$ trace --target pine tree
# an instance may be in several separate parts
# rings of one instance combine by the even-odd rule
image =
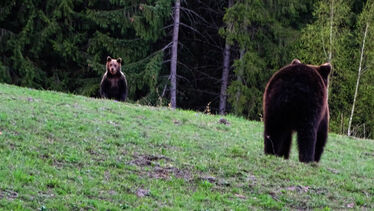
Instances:
[[[159,38],[164,36],[163,27],[170,14],[171,0],[133,1],[82,1],[64,0],[40,1],[2,1],[0,20],[0,51],[2,56],[0,60],[0,75],[2,81],[30,87],[48,89],[78,93],[90,96],[97,96],[100,79],[105,70],[105,58],[109,55],[113,57],[123,57],[124,62],[123,69],[128,77],[130,89],[130,98],[154,105],[158,100],[158,91],[161,81],[158,75],[162,68],[164,47],[154,45]]]
[[[89,54],[87,61],[89,65],[96,74],[100,76],[104,73],[103,59],[108,55],[115,57],[122,57],[124,62],[123,71],[127,75],[129,86],[129,94],[130,98],[144,104],[155,105],[159,99],[162,85],[159,76],[162,68],[164,52],[165,48],[154,46],[158,39],[164,35],[162,28],[169,17],[171,6],[171,0],[156,0],[145,3],[142,1],[116,1],[103,3],[102,1],[90,1],[89,8],[86,13],[90,20],[95,23],[96,32],[93,37],[88,40],[89,46],[87,50]],[[97,90],[97,83],[92,83],[94,90]],[[90,94],[90,88],[87,92],[84,88],[82,92]],[[90,79],[85,79],[88,85]]]
[[[306,20],[310,12],[313,1],[271,1],[249,0],[237,1],[233,7],[227,10],[224,19],[226,23],[233,23],[231,30],[221,30],[221,35],[233,43],[238,52],[233,55],[239,55],[234,62],[234,72],[236,80],[232,81],[228,89],[229,99],[230,104],[234,113],[245,116],[248,118],[257,120],[261,119],[262,107],[262,95],[266,82],[273,72],[291,61],[291,47],[294,41],[299,35],[297,31],[300,26],[304,24],[304,21],[300,21],[301,17]]]

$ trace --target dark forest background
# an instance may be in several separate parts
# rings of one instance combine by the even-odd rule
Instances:
[[[172,51],[173,30],[177,23],[174,14],[176,10],[180,10],[180,16],[176,81],[177,87],[176,98],[176,107],[214,113],[230,113],[252,120],[262,120],[262,96],[266,83],[275,71],[291,62],[293,58],[299,58],[303,63],[318,64],[330,62],[333,66],[329,89],[330,119],[330,130],[337,133],[374,138],[374,72],[373,68],[374,44],[374,9],[372,0],[240,0],[195,0],[191,1],[169,0],[30,0],[20,1],[2,0],[0,4],[0,82],[47,90],[54,90],[94,97],[98,97],[99,83],[105,71],[106,56],[121,57],[124,62],[122,69],[126,75],[129,83],[129,101],[145,105],[168,106],[170,101],[170,66]],[[226,67],[228,73],[227,77],[223,73]]]

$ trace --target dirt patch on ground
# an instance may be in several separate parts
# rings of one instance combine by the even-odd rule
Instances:
[[[105,160],[105,155],[100,153],[97,151],[91,148],[87,148],[86,150],[92,157],[92,159],[99,163],[102,162],[106,161]]]
[[[181,168],[175,166],[172,159],[162,155],[158,155],[138,154],[137,153],[133,155],[133,159],[128,164],[139,167],[141,169],[137,172],[142,176],[157,179],[162,179],[169,180],[173,178],[177,178],[182,179],[189,182],[193,181],[197,182],[198,181],[206,181],[212,184],[222,187],[227,187],[232,185],[232,181],[221,178],[218,178],[214,176],[208,175],[203,174],[202,172],[198,172],[194,170],[192,166],[185,166]]]
[[[5,199],[12,200],[18,198],[18,193],[14,191],[7,189],[4,190],[0,189],[0,199],[7,198]]]
[[[148,176],[152,178],[163,179],[170,179],[173,177],[184,179],[184,180],[188,181],[192,180],[192,175],[186,170],[182,170],[175,167],[165,167],[156,166],[153,170],[154,171],[148,172]]]
[[[222,117],[219,121],[220,124],[229,125],[230,125],[230,122],[227,120],[223,118]]]
[[[150,191],[148,189],[144,189],[140,188],[138,190],[137,188],[136,195],[140,198],[144,198],[142,197],[149,196],[150,195]]]
[[[155,161],[164,160],[169,162],[173,161],[169,158],[164,156],[154,155],[145,155],[133,154],[134,160],[130,161],[130,163],[128,164],[139,166],[141,167],[146,166],[153,165],[157,165],[159,164]]]
[[[187,181],[189,181],[193,179],[193,177],[191,173],[192,172],[187,169],[181,169],[173,166],[172,164],[173,160],[165,156],[159,155],[149,155],[145,154],[145,155],[144,155],[137,154],[133,155],[134,159],[128,163],[131,165],[134,165],[139,167],[142,169],[141,174],[145,175],[151,178],[160,179],[171,179],[172,177],[181,178]],[[159,161],[163,160],[167,163],[163,165],[162,165],[157,161]],[[150,166],[154,167],[150,170],[145,170],[144,168]]]

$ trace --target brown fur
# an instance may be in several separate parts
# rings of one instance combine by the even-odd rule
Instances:
[[[120,101],[125,101],[127,97],[128,90],[126,77],[125,76],[121,70],[121,66],[122,60],[121,58],[116,59],[112,59],[112,58],[108,56],[107,58],[106,67],[106,71],[102,79],[100,86],[100,94],[102,98],[106,98],[113,99]]]
[[[331,65],[327,63],[320,66],[302,64],[299,60],[295,59],[290,64],[282,68],[272,76],[267,85],[264,94],[263,102],[264,120],[265,127],[264,136],[265,154],[274,154],[288,159],[291,145],[292,132],[297,132],[298,136],[299,160],[305,162],[319,161],[327,139],[329,116],[327,87],[328,85],[328,76],[331,70]]]

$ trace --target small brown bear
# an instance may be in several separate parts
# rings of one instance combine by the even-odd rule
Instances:
[[[299,154],[299,161],[304,162],[319,162],[325,145],[327,140],[329,119],[328,94],[327,90],[328,82],[328,78],[332,66],[328,63],[318,66],[303,64],[298,60],[294,59],[291,64],[282,68],[272,76],[267,85],[264,93],[263,100],[264,124],[265,128],[264,133],[264,148],[265,154],[271,154],[289,159],[289,156],[293,132],[297,132],[297,138]]]
[[[125,76],[121,70],[121,66],[122,60],[121,58],[116,59],[112,59],[109,55],[107,58],[106,67],[106,71],[102,79],[100,86],[100,94],[102,98],[114,99],[118,101],[125,101],[127,97],[128,90],[126,77]]]

